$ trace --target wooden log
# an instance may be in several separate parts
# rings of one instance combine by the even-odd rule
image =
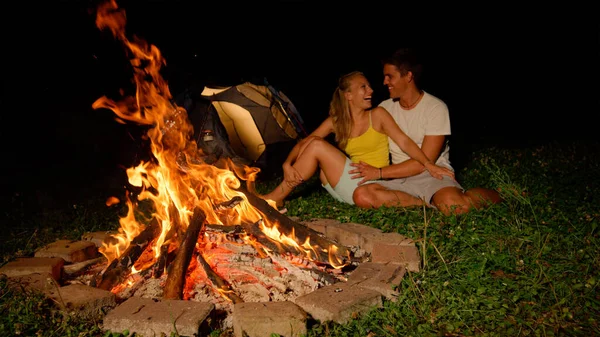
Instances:
[[[105,290],[110,290],[117,284],[123,281],[129,274],[133,265],[151,242],[161,233],[161,227],[159,222],[157,219],[153,219],[149,225],[131,241],[129,247],[117,258],[112,261],[100,274],[100,280],[98,283],[98,288]]]
[[[170,299],[181,300],[183,297],[183,291],[188,267],[200,233],[206,217],[204,213],[200,208],[196,208],[185,233],[185,238],[179,247],[175,258],[168,267],[168,273],[164,288],[163,295],[163,299]]]
[[[102,256],[101,257],[67,265],[66,264],[63,268],[64,273],[70,276],[72,276],[87,268],[88,266],[101,263],[103,262],[105,263],[107,262],[106,257]]]
[[[258,242],[270,250],[276,253],[281,254],[290,253],[295,254],[300,253],[291,246],[287,246],[283,244],[268,237],[260,228],[263,221],[262,219],[254,223],[248,223],[241,226],[246,234],[254,238]]]
[[[351,255],[351,251],[344,246],[328,238],[324,235],[300,223],[294,221],[269,205],[265,200],[252,193],[243,185],[237,190],[246,195],[248,202],[263,213],[271,224],[277,222],[278,230],[290,238],[293,233],[300,245],[305,242],[307,238],[310,238],[310,245],[316,248],[317,254],[315,262],[339,266],[349,264],[352,259]],[[332,264],[330,258],[337,260]]]
[[[167,265],[168,253],[168,248],[169,244],[163,244],[161,247],[160,251],[160,255],[157,262],[153,267],[152,270],[153,270],[152,275],[153,278],[160,278],[164,272],[165,270],[165,266]]]

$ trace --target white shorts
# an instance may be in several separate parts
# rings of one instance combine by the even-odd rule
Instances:
[[[359,183],[362,179],[352,179],[351,174],[347,173],[354,168],[350,164],[353,162],[348,158],[346,158],[345,165],[341,176],[338,183],[335,188],[332,188],[330,184],[322,185],[327,191],[327,192],[337,200],[354,206],[353,194]],[[369,181],[364,184],[377,182],[375,181]]]
[[[443,188],[448,187],[455,187],[463,191],[465,190],[457,181],[447,176],[443,176],[443,179],[437,179],[431,176],[431,175],[427,170],[418,175],[406,178],[401,178],[374,182],[385,187],[390,190],[395,190],[404,192],[425,201],[430,207],[433,195]]]

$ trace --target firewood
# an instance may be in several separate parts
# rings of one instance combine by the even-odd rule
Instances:
[[[252,193],[243,185],[238,190],[245,194],[250,204],[262,212],[270,223],[277,223],[278,229],[281,233],[289,237],[293,234],[297,239],[299,244],[304,243],[307,238],[310,238],[310,245],[317,248],[318,253],[317,261],[326,264],[330,264],[328,255],[338,261],[333,261],[338,265],[345,265],[350,263],[351,257],[351,251],[344,246],[326,237],[321,233],[314,230],[305,225],[294,221],[269,205],[265,200]],[[337,249],[333,252],[328,252],[332,247]]]
[[[168,273],[163,293],[163,299],[170,299],[181,300],[183,296],[183,290],[188,267],[202,228],[206,218],[205,214],[200,208],[196,208],[185,233],[185,238],[178,249],[176,256],[172,263],[168,267]]]
[[[165,267],[167,264],[168,254],[168,250],[169,244],[163,244],[161,247],[160,251],[160,255],[157,262],[153,267],[153,271],[152,276],[154,278],[160,278],[164,272],[165,271]]]
[[[288,246],[284,245],[280,242],[275,241],[267,236],[264,232],[261,231],[260,227],[265,220],[260,219],[260,220],[254,223],[248,224],[243,224],[242,227],[247,235],[252,237],[262,245],[274,252],[282,255],[286,253],[290,253],[297,254],[298,252],[292,246]]]
[[[151,242],[161,233],[161,227],[159,221],[154,218],[149,225],[131,241],[129,247],[117,258],[112,261],[100,274],[100,280],[98,283],[98,288],[105,290],[110,290],[117,284],[123,281],[129,274],[133,265]]]
[[[106,262],[106,258],[104,256],[84,261],[63,266],[63,271],[68,275],[73,275],[83,270],[89,266],[97,263]]]
[[[243,198],[239,196],[234,196],[231,200],[217,204],[214,206],[214,210],[218,212],[219,211],[230,209],[236,206],[242,202]]]

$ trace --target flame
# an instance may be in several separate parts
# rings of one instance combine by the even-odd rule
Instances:
[[[135,88],[135,97],[125,97],[119,101],[103,96],[91,104],[94,109],[109,109],[115,113],[117,121],[121,123],[132,122],[147,126],[152,160],[142,161],[136,166],[126,169],[129,184],[141,190],[137,195],[137,201],[148,200],[152,206],[152,217],[160,224],[161,232],[151,247],[154,260],[159,257],[161,246],[168,242],[175,232],[185,232],[194,209],[198,207],[204,211],[206,223],[226,225],[244,223],[260,223],[261,229],[272,240],[295,248],[310,259],[318,255],[308,239],[300,245],[294,234],[287,236],[279,231],[276,223],[269,223],[264,215],[249,203],[244,193],[236,190],[242,185],[240,179],[252,183],[260,169],[244,166],[240,166],[227,159],[217,165],[206,164],[203,160],[203,153],[192,138],[193,128],[184,109],[175,105],[167,83],[159,73],[166,62],[158,48],[134,37],[132,42],[125,34],[125,12],[112,0],[99,5],[95,23],[100,30],[107,29],[123,44],[133,69]],[[109,263],[120,256],[128,247],[131,242],[146,226],[135,217],[137,204],[128,192],[126,203],[129,212],[120,220],[119,233],[115,235],[118,244],[104,244],[100,251],[106,256]],[[242,198],[242,202],[230,209],[216,211],[217,205],[231,200],[235,197]],[[153,260],[136,265],[134,270],[138,272]],[[107,201],[107,205],[115,203],[119,200],[115,198]],[[335,266],[342,265],[337,261]]]

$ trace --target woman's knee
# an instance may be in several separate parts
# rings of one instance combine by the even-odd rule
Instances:
[[[356,188],[353,194],[353,200],[355,204],[359,207],[364,208],[371,208],[374,203],[374,197],[375,199],[374,190],[375,184],[369,184],[367,185],[363,185]]]

